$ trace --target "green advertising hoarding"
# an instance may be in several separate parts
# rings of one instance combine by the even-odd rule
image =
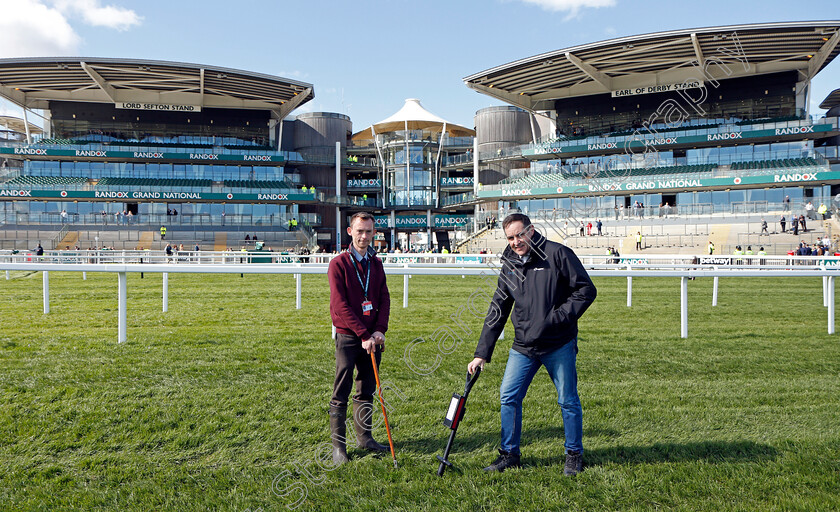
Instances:
[[[143,201],[147,202],[162,201],[242,201],[265,202],[297,202],[314,201],[316,196],[312,193],[293,192],[287,193],[235,193],[167,191],[144,191],[127,189],[118,191],[110,190],[88,190],[84,191],[62,190],[47,190],[8,188],[0,188],[0,200],[13,199],[95,200]]]
[[[0,154],[8,154],[26,156],[61,157],[116,159],[135,159],[147,161],[152,160],[182,160],[200,162],[224,161],[229,162],[267,163],[284,163],[284,156],[277,154],[230,154],[208,153],[185,153],[150,151],[118,151],[95,149],[88,150],[70,149],[49,149],[34,147],[0,147]]]
[[[641,177],[619,181],[615,179],[605,180],[601,183],[552,187],[526,187],[501,190],[482,190],[477,193],[480,199],[529,197],[561,196],[634,191],[648,191],[680,189],[701,189],[731,187],[750,185],[774,185],[796,183],[821,182],[831,180],[840,180],[840,172],[832,171],[819,171],[815,172],[799,172],[759,175],[710,178],[665,178]]]
[[[656,136],[651,132],[639,132],[638,136],[629,136],[623,141],[563,146],[559,146],[553,143],[538,147],[523,149],[522,156],[533,156],[554,154],[577,153],[596,151],[642,148],[650,146],[665,146],[720,141],[726,141],[789,135],[795,135],[830,131],[834,129],[833,124],[817,124],[807,126],[748,131],[722,132],[698,135],[678,136]]]
[[[472,220],[470,216],[464,215],[447,215],[441,214],[432,216],[433,223],[435,228],[442,228],[460,226],[465,225]],[[396,223],[396,228],[422,228],[424,229],[428,227],[426,215],[398,215],[395,217]],[[375,224],[378,229],[384,229],[389,228],[390,216],[375,216]]]

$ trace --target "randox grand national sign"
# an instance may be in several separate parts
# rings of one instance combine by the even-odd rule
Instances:
[[[311,193],[304,193],[299,191],[283,193],[235,193],[168,191],[148,191],[127,189],[119,190],[89,190],[85,191],[0,188],[0,200],[14,199],[81,200],[116,200],[129,202],[140,201],[146,202],[165,201],[220,201],[283,202],[293,203],[315,201],[315,195]]]
[[[651,146],[655,147],[740,139],[748,139],[825,132],[834,130],[833,124],[823,124],[761,130],[722,132],[681,136],[658,136],[651,132],[639,132],[635,135],[628,135],[619,141],[572,145],[561,145],[563,141],[557,141],[521,150],[523,156],[531,156],[553,154],[580,153],[608,150],[624,150],[632,153],[634,148],[643,149]]]
[[[592,179],[590,183],[583,185],[563,185],[555,187],[526,187],[501,190],[479,190],[478,197],[483,199],[500,198],[535,197],[603,194],[616,192],[639,191],[710,189],[751,185],[771,185],[795,183],[822,182],[833,180],[840,180],[840,171],[818,171],[812,172],[794,172],[747,176],[698,178],[694,175],[686,178],[667,178],[641,177],[622,181],[621,178]]]

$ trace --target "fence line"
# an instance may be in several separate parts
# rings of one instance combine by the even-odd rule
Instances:
[[[302,274],[325,275],[329,265],[325,263],[264,264],[194,264],[109,262],[105,263],[31,262],[18,262],[0,261],[0,270],[6,270],[6,279],[10,278],[9,271],[41,271],[43,275],[43,290],[44,314],[49,314],[49,273],[53,271],[82,272],[84,278],[87,272],[117,273],[118,277],[118,344],[126,341],[126,317],[127,273],[161,273],[163,278],[163,312],[168,311],[168,273],[227,274],[293,274],[296,281],[296,309],[302,309]],[[683,339],[688,337],[687,281],[691,278],[702,277],[714,277],[712,306],[717,306],[718,277],[823,277],[823,306],[828,308],[828,334],[835,334],[835,276],[840,275],[840,266],[828,266],[823,262],[818,265],[799,265],[787,263],[789,268],[765,265],[708,265],[677,263],[658,264],[606,263],[588,269],[589,275],[597,276],[627,277],[627,306],[632,308],[632,277],[680,277],[681,314],[680,335]],[[405,263],[400,265],[389,265],[385,267],[387,275],[404,275],[404,293],[403,308],[408,307],[408,278],[413,275],[472,276],[482,276],[496,272],[493,266],[486,264],[457,265],[436,263],[424,266]],[[760,257],[769,260],[770,256]]]

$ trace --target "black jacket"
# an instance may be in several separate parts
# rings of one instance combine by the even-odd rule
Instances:
[[[560,347],[577,337],[577,322],[596,297],[596,289],[580,261],[571,249],[561,244],[549,241],[535,231],[528,260],[525,264],[510,247],[506,248],[501,258],[502,266],[497,287],[492,300],[476,351],[475,356],[490,361],[495,345],[512,310],[515,333],[513,349],[532,358],[547,353]]]

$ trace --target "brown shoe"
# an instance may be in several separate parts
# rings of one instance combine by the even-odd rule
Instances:
[[[331,436],[333,448],[332,453],[333,464],[340,465],[350,461],[346,451],[346,420],[347,406],[338,406],[330,404],[330,421]]]
[[[357,441],[357,447],[365,450],[377,452],[383,452],[388,451],[388,447],[377,442],[373,439],[371,431],[372,429],[373,401],[361,401],[354,398],[353,415]]]

